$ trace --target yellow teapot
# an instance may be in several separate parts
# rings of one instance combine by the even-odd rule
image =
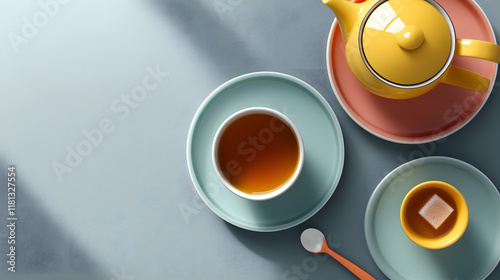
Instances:
[[[435,0],[323,0],[324,4],[331,8],[336,15],[346,49],[346,57],[349,67],[357,80],[368,90],[380,96],[393,99],[409,99],[426,93],[442,82],[480,92],[487,92],[490,83],[489,79],[473,72],[451,65],[452,60],[455,55],[466,56],[488,60],[496,63],[500,63],[500,46],[493,43],[470,39],[457,39],[452,21],[444,9]]]

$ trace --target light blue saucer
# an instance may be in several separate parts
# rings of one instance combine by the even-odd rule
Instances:
[[[190,175],[197,192],[210,209],[221,218],[234,225],[245,229],[257,231],[273,231],[282,230],[296,225],[306,220],[319,211],[332,195],[340,179],[344,160],[344,147],[341,129],[336,117],[329,105],[316,90],[304,82],[292,76],[271,72],[257,72],[235,78],[225,83],[218,88],[202,103],[192,122],[187,141],[187,159]],[[250,201],[237,196],[223,186],[217,177],[212,164],[211,152],[212,144],[216,131],[225,119],[235,112],[248,107],[269,107],[281,112],[291,119],[300,132],[304,142],[305,156],[302,172],[295,184],[284,194],[267,201]]]
[[[437,279],[443,280],[466,279],[484,279],[491,273],[500,260],[500,196],[497,189],[489,179],[476,168],[462,161],[445,157],[428,157],[409,162],[397,168],[384,178],[376,188],[369,201],[365,218],[365,233],[370,253],[381,270],[391,279],[424,279],[428,280]],[[469,211],[469,223],[464,235],[454,244],[446,248],[438,250],[425,249],[413,243],[404,233],[400,223],[399,212],[404,197],[409,190],[418,184],[430,180],[438,180],[446,182],[457,188],[465,198]]]

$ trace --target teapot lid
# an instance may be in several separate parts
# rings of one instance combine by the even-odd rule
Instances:
[[[381,80],[396,87],[418,87],[432,82],[443,74],[452,60],[455,47],[455,34],[452,22],[442,7],[432,0],[381,0],[374,5],[364,18],[359,38],[359,43],[363,60],[372,73]]]

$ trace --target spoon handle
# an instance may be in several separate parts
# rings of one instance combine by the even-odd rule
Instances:
[[[326,240],[324,240],[322,251],[328,254],[339,262],[343,265],[361,280],[376,280],[376,279],[366,272],[353,263],[336,253],[326,246]]]

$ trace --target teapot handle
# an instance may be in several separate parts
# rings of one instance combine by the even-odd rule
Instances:
[[[455,55],[471,57],[482,59],[490,61],[497,63],[500,63],[500,46],[496,44],[484,41],[469,39],[457,39],[456,44]]]
[[[469,39],[457,39],[456,44],[455,55],[477,58],[491,61],[496,63],[500,63],[500,46],[496,44],[484,41]],[[444,83],[449,84],[484,93],[488,90],[490,83],[489,79],[476,73],[451,65],[449,68],[442,81]]]
[[[484,93],[488,90],[491,81],[487,78],[474,72],[452,65],[450,65],[449,68],[441,82],[452,85]]]

